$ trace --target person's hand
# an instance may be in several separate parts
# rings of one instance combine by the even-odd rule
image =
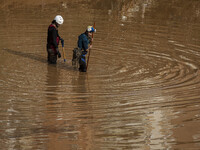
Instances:
[[[92,45],[90,45],[89,48],[90,50],[92,47]]]
[[[87,51],[83,51],[83,55],[86,55],[87,53]]]
[[[56,48],[56,52],[58,56],[59,59],[61,56],[61,55],[58,48]]]
[[[59,51],[57,52],[58,58],[61,58],[61,55]]]

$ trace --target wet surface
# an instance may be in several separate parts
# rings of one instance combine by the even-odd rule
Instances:
[[[84,1],[45,1],[40,2],[18,1],[13,0],[12,2],[3,1],[1,6],[0,23],[0,35],[1,39],[0,46],[0,103],[0,148],[13,150],[23,149],[40,150],[44,149],[55,150],[70,149],[74,150],[79,149],[87,150],[108,149],[146,149],[200,149],[200,143],[200,22],[200,4],[197,0],[169,1],[164,3],[157,0],[135,1],[114,1],[110,0]],[[80,73],[71,66],[72,49],[76,47],[78,35],[85,31],[86,25],[91,25],[96,22],[97,32],[94,36],[93,48],[91,52],[88,73]],[[46,60],[46,39],[48,26],[57,13],[62,15],[65,21],[59,29],[60,36],[65,39],[65,50],[68,62],[63,63],[63,58],[59,59],[57,65],[49,65]]]

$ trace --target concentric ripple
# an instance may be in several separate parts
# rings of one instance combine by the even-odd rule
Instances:
[[[111,37],[109,37],[111,34],[109,34],[105,42],[110,41],[109,46],[110,47],[102,48],[107,45],[100,45],[97,41],[95,44],[99,47],[92,50],[95,51],[94,65],[96,65],[92,71],[97,71],[99,76],[105,81],[111,82],[110,77],[113,78],[112,82],[126,84],[133,87],[137,86],[137,84],[144,82],[149,79],[154,80],[154,83],[149,86],[161,86],[167,88],[174,87],[185,86],[193,84],[199,84],[198,78],[199,58],[199,51],[195,51],[199,48],[197,47],[190,47],[190,45],[183,43],[185,41],[179,41],[185,39],[176,39],[176,37],[169,39],[170,33],[166,32],[170,29],[166,26],[165,27],[157,25],[151,26],[153,25],[141,25],[144,26],[144,30],[140,31],[139,36],[137,31],[129,29],[132,27],[128,25],[123,27],[125,32],[119,33],[112,33]],[[178,26],[174,29],[177,33],[180,30]],[[154,28],[161,28],[154,33],[153,32]],[[121,38],[117,39],[118,34],[127,39]],[[140,36],[137,38],[130,38],[129,35],[133,35],[130,37],[135,37]],[[127,30],[130,32],[126,32]]]

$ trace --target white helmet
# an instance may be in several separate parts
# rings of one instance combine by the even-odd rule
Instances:
[[[55,23],[57,23],[61,25],[62,23],[63,25],[64,20],[62,16],[58,15],[53,19],[57,22]]]

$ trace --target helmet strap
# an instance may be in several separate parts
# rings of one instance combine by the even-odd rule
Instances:
[[[86,29],[85,33],[88,37],[88,33],[89,33]]]
[[[55,24],[58,29],[59,25],[56,21],[55,23]]]

